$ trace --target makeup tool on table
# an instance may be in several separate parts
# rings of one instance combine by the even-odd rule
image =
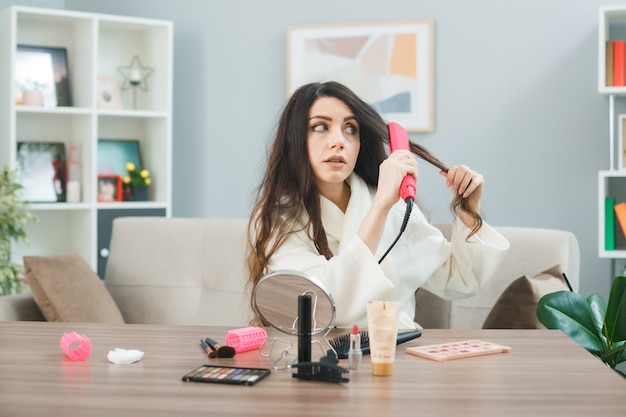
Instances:
[[[351,346],[351,333],[347,333],[329,340],[328,342],[336,352],[338,359],[345,359],[349,358],[349,353]],[[412,330],[414,331],[399,332],[395,343],[398,345],[417,338],[422,334],[420,330]],[[369,339],[368,330],[363,330],[359,332],[361,342],[361,350],[363,355],[367,355],[370,354]],[[333,353],[330,349],[328,353],[329,354]]]
[[[267,274],[259,281],[252,294],[253,307],[258,316],[269,325],[286,334],[298,336],[298,360],[288,360],[293,343],[275,337],[266,344],[267,349],[261,349],[260,354],[268,359],[277,353],[275,347],[281,343],[287,346],[280,351],[280,356],[272,365],[272,369],[283,369],[294,368],[299,370],[291,375],[294,378],[306,380],[336,382],[349,382],[343,376],[348,370],[337,365],[336,354],[326,338],[333,326],[335,315],[335,306],[333,298],[320,281],[315,278],[301,272],[288,270],[279,270]],[[313,344],[319,346],[322,357],[316,362],[311,360]],[[332,355],[326,355],[326,348],[322,348],[322,342],[331,349]],[[284,360],[287,365],[281,365]]]
[[[349,382],[349,378],[344,378],[342,375],[350,372],[342,367],[338,366],[338,360],[333,356],[328,355],[321,358],[319,362],[307,362],[294,364],[293,367],[298,368],[299,372],[292,374],[293,379],[294,378],[305,380],[312,380],[328,382]],[[301,369],[304,372],[300,372]]]
[[[311,341],[312,325],[313,321],[311,303],[311,296],[307,295],[299,295],[298,300],[298,361],[292,367],[297,369],[297,372],[293,373],[292,377],[297,379],[322,381],[331,382],[348,382],[349,378],[345,378],[341,375],[350,371],[338,366],[338,361],[333,354],[322,357],[318,362],[311,362]]]
[[[461,341],[412,347],[407,347],[407,353],[436,361],[442,361],[499,353],[506,353],[511,351],[511,347],[478,340]]]
[[[234,348],[230,346],[223,346],[219,345],[216,341],[207,337],[207,338],[200,340],[201,345],[207,354],[209,358],[230,358],[234,357],[236,352]]]
[[[398,318],[399,302],[395,301],[389,301],[374,300],[366,302],[367,314],[368,330],[370,337],[370,354],[372,375],[387,377],[393,375],[395,358],[396,344],[393,339],[397,337],[398,330],[397,327]]]
[[[203,365],[185,374],[182,378],[183,381],[188,382],[219,383],[225,384],[244,385],[250,386],[255,384],[266,376],[270,374],[270,369],[260,368],[253,368],[210,365]]]
[[[363,354],[361,348],[361,336],[358,325],[354,324],[351,331],[350,336],[350,347],[348,353],[349,364],[349,368],[354,370],[359,368],[361,364]]]
[[[318,350],[313,350],[313,345],[318,346],[321,357],[325,355],[329,346],[326,336],[331,329],[334,322],[335,314],[334,300],[321,282],[315,278],[301,272],[288,270],[280,270],[266,274],[259,282],[252,293],[252,302],[255,313],[267,324],[285,334],[295,336],[299,335],[299,326],[298,297],[303,296],[310,296],[311,301],[310,326],[311,348],[312,354]],[[297,360],[293,339],[281,338],[275,335],[260,348],[260,352],[263,357],[274,359],[272,369],[286,369],[291,367]]]
[[[264,328],[251,326],[253,327],[247,327],[229,330],[226,335],[225,341],[227,346],[233,347],[237,353],[246,352],[246,351],[258,349],[265,344],[268,336]]]
[[[88,358],[92,350],[91,342],[87,336],[74,332],[64,333],[59,342],[61,348],[70,359],[77,361],[83,361]]]
[[[116,348],[109,351],[107,355],[107,359],[111,362],[115,364],[131,364],[137,362],[143,358],[145,352],[135,349],[128,349]]]
[[[298,363],[311,362],[311,339],[312,323],[311,312],[312,314],[311,305],[311,296],[307,295],[300,295],[298,298]]]
[[[307,295],[302,295],[298,297],[298,362],[292,366],[298,370],[291,376],[294,378],[308,380],[314,380],[332,382],[348,382],[349,378],[343,378],[342,374],[350,371],[338,366],[338,361],[334,356],[328,355],[321,358],[319,362],[311,362],[311,326],[312,322],[311,313],[311,297]]]

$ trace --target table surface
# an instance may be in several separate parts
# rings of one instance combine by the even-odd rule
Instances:
[[[412,415],[435,416],[623,416],[626,409],[626,380],[558,331],[542,330],[424,330],[422,337],[398,346],[393,377],[372,377],[369,356],[364,356],[361,369],[350,372],[348,384],[298,380],[291,377],[292,370],[275,370],[255,386],[240,386],[182,382],[182,375],[203,363],[270,368],[274,360],[262,357],[258,350],[237,354],[233,359],[207,359],[198,341],[206,336],[223,342],[228,328],[200,326],[122,325],[31,322],[0,322],[0,416],[188,416],[193,415],[246,416],[405,416]],[[405,347],[457,341],[475,339],[511,346],[511,352],[439,362],[407,354]],[[76,332],[89,338],[93,346],[92,354],[84,361],[72,361],[60,350],[59,341],[65,332]],[[142,360],[131,365],[116,365],[107,361],[107,353],[115,348],[138,349],[146,352]],[[270,339],[291,337],[270,332]],[[321,356],[320,351],[313,349],[314,360]],[[341,360],[339,365],[347,367],[347,360]]]

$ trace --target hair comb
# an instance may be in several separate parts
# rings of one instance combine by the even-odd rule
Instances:
[[[348,352],[350,348],[350,334],[347,333],[336,337],[328,341],[329,345],[336,351],[338,359],[348,359]],[[412,331],[398,333],[396,343],[397,345],[412,340],[421,336],[421,330],[414,330]],[[367,329],[360,332],[361,338],[361,349],[363,354],[365,355],[370,353],[369,340]],[[328,350],[328,355],[334,355],[332,350]]]

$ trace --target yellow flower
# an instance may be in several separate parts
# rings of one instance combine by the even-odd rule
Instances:
[[[141,167],[132,162],[127,162],[125,166],[129,174],[123,177],[123,182],[126,187],[146,187],[151,184],[150,171],[147,169]]]

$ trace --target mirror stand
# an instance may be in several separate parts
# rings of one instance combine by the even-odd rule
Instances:
[[[253,307],[257,315],[271,326],[284,333],[297,336],[299,332],[299,322],[298,299],[302,296],[311,296],[311,336],[318,336],[311,340],[311,344],[316,344],[325,356],[330,349],[337,357],[336,351],[328,341],[327,336],[332,329],[335,317],[335,304],[331,295],[319,280],[302,272],[289,270],[280,270],[266,274],[258,283],[252,293]],[[296,363],[297,359],[293,361],[287,361],[288,365],[277,365],[286,360],[291,355],[290,350],[294,347],[293,343],[278,338],[274,338],[265,342],[269,347],[262,355],[267,358],[277,354],[278,345],[282,347],[279,358],[274,362],[275,369],[284,369]],[[325,350],[322,342],[329,348]]]

